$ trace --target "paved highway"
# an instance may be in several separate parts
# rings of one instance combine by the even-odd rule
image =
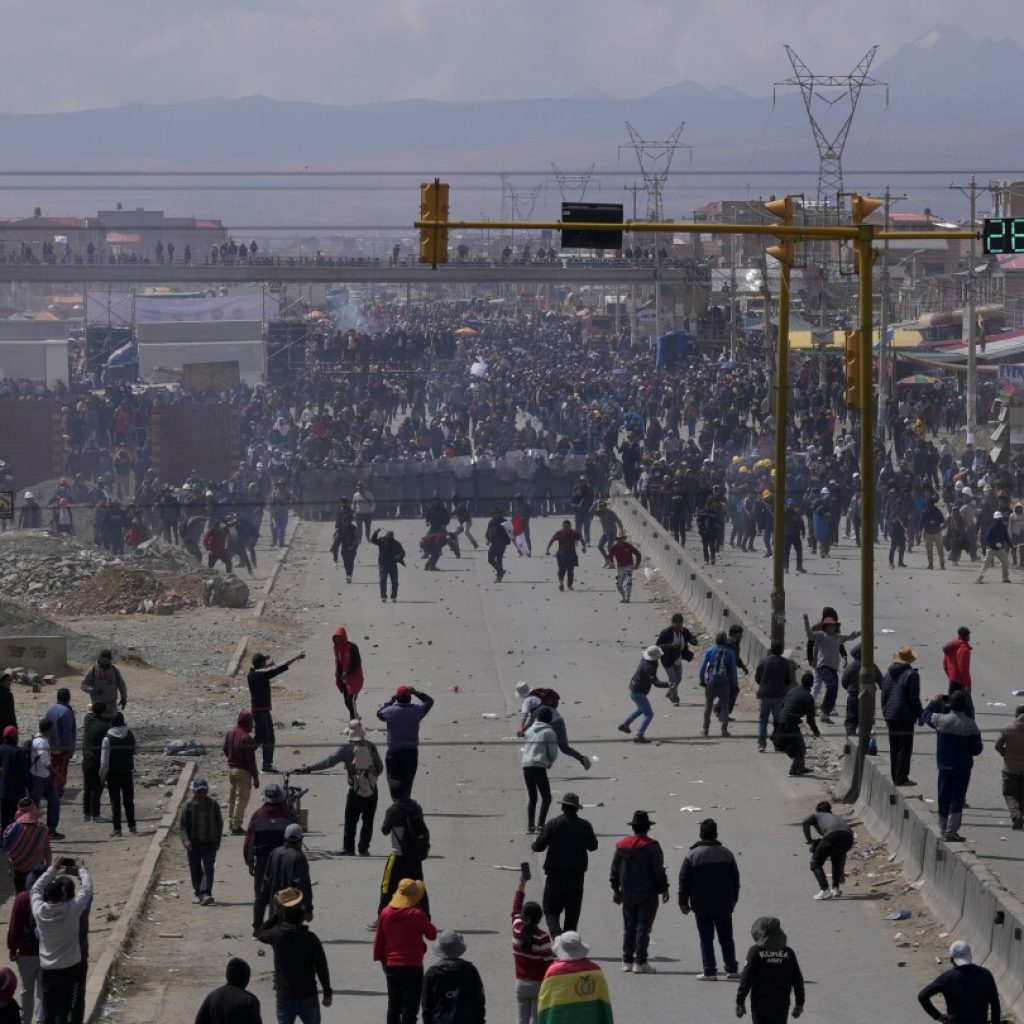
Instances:
[[[436,925],[462,930],[484,978],[493,1022],[514,1019],[509,916],[516,875],[493,866],[533,862],[532,896],[541,894],[541,858],[530,852],[514,716],[516,680],[558,688],[573,744],[598,758],[589,774],[561,758],[552,771],[553,790],[579,792],[601,841],[589,871],[580,931],[608,973],[617,1020],[732,1020],[736,983],[702,984],[694,919],[680,915],[675,894],[679,866],[705,815],[718,819],[722,841],[738,854],[743,888],[734,923],[741,957],[748,947],[750,923],[762,913],[780,916],[808,980],[808,1019],[846,1023],[917,1019],[916,992],[933,965],[916,960],[901,968],[881,916],[894,906],[848,888],[851,898],[821,904],[811,899],[815,888],[797,823],[824,794],[819,780],[788,778],[782,754],[757,755],[750,713],[740,714],[735,739],[701,739],[693,666],[684,678],[684,705],[675,711],[658,692],[651,747],[635,746],[614,729],[627,710],[626,683],[646,646],[674,609],[638,580],[632,604],[622,605],[594,550],[583,556],[576,593],[558,593],[552,558],[511,558],[504,583],[494,584],[482,550],[442,558],[440,573],[423,573],[414,554],[422,525],[405,521],[395,526],[410,555],[397,604],[379,603],[373,547],[363,545],[351,587],[329,561],[330,525],[303,524],[267,612],[295,607],[310,657],[285,676],[275,698],[277,720],[310,724],[281,730],[278,765],[299,765],[338,741],[346,715],[334,685],[329,634],[342,623],[361,647],[368,682],[360,706],[367,721],[398,684],[409,683],[434,695],[438,704],[425,721],[416,790],[434,837],[425,871]],[[251,882],[241,866],[240,840],[228,837],[220,852],[217,908],[195,908],[186,899],[152,904],[128,966],[135,979],[119,1018],[170,1022],[188,1018],[204,992],[218,984],[227,955],[243,955],[255,966],[254,988],[264,1003],[264,1019],[272,1018],[269,967],[249,934]],[[338,996],[324,1020],[384,1019],[384,984],[365,925],[375,914],[385,841],[377,835],[370,860],[330,857],[339,846],[344,778],[311,776],[309,843],[316,896],[315,928],[325,941]],[[673,896],[656,921],[651,958],[659,973],[645,978],[620,973],[620,910],[609,900],[608,871],[614,845],[636,808],[649,809],[666,856]],[[176,848],[160,868],[162,879],[188,877]],[[540,550],[557,524],[552,518],[533,522],[534,545]],[[201,767],[227,797],[219,757]]]
[[[967,848],[981,857],[1010,890],[1019,891],[1024,884],[1024,834],[1012,832],[1001,792],[1001,759],[992,748],[999,730],[1011,720],[1015,705],[1024,701],[1011,693],[1024,687],[1021,653],[1024,572],[1011,568],[1011,584],[1001,583],[999,566],[989,570],[982,585],[975,584],[981,563],[973,563],[965,556],[958,567],[928,570],[923,546],[906,555],[906,569],[888,569],[888,543],[876,545],[876,663],[884,674],[899,646],[909,643],[919,656],[922,701],[947,689],[940,650],[962,624],[971,627],[973,696],[986,750],[976,759],[962,831],[968,839]],[[808,612],[813,622],[826,604],[838,609],[844,631],[860,629],[859,549],[844,539],[826,560],[808,552],[805,541],[805,575],[787,574],[787,643],[801,660],[806,646],[801,614]],[[710,574],[729,597],[738,617],[770,632],[771,563],[760,546],[751,554],[727,548]],[[902,790],[906,797],[923,799],[935,814],[936,783],[934,735],[929,728],[919,728],[916,735],[911,775],[918,788]],[[879,713],[877,733],[881,760],[888,766],[887,733]],[[841,691],[836,726],[824,730],[840,736],[845,696]],[[688,549],[692,557],[701,558],[693,538]]]

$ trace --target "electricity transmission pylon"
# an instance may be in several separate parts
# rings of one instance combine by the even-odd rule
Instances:
[[[888,105],[888,85],[867,75],[878,49],[877,45],[871,47],[849,75],[814,75],[789,45],[784,45],[794,72],[793,77],[775,83],[773,90],[773,105],[775,101],[775,90],[781,86],[799,86],[819,156],[819,170],[817,198],[820,203],[829,195],[835,195],[844,191],[843,182],[842,157],[862,88],[876,86],[885,88],[886,105]],[[828,133],[814,111],[813,100],[819,100],[829,112],[842,101],[849,101],[848,114],[837,130]]]
[[[555,163],[551,161],[551,165],[563,202],[576,201],[582,202],[589,186],[595,169],[595,163],[592,163],[586,171],[580,174],[568,174],[560,170]]]
[[[679,149],[684,148],[692,152],[692,147],[680,143],[679,139],[685,126],[685,121],[679,124],[666,140],[646,140],[639,135],[628,120],[625,125],[631,140],[629,144],[618,147],[620,154],[623,149],[631,149],[637,158],[648,199],[647,221],[654,222],[663,220],[663,193],[675,154]]]
[[[539,198],[546,185],[543,181],[526,191],[514,188],[507,175],[502,175],[501,179],[503,187],[502,214],[502,220],[510,219],[506,214],[506,201],[511,213],[511,219],[517,221],[531,221]]]

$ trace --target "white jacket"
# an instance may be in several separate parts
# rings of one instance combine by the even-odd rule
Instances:
[[[48,739],[40,735],[33,737],[30,760],[30,772],[35,777],[45,779],[50,777],[52,758],[50,745]]]
[[[351,502],[352,511],[355,515],[366,514],[373,514],[375,510],[375,500],[368,488],[361,491],[357,490],[353,495]]]
[[[56,876],[56,869],[51,865],[33,885],[30,896],[31,907],[39,937],[39,949],[40,967],[47,970],[63,969],[74,966],[81,962],[81,951],[79,937],[81,916],[88,908],[92,899],[92,887],[90,874],[86,868],[80,868],[81,887],[72,900],[52,904],[45,901],[43,895],[48,883]]]

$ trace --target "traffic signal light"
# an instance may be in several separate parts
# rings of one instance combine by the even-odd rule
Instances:
[[[845,378],[846,386],[845,391],[847,407],[851,409],[862,409],[862,389],[860,347],[860,330],[845,331]]]
[[[850,197],[851,219],[854,225],[859,226],[866,218],[883,205],[884,200],[866,196],[861,196],[853,192]]]
[[[435,178],[434,182],[421,184],[420,222],[433,222],[433,226],[420,225],[420,263],[430,263],[435,269],[438,263],[448,262],[448,231],[447,226],[449,210],[449,185]]]
[[[765,210],[782,221],[785,225],[792,225],[794,221],[794,196],[786,196],[780,199],[771,200],[763,204]],[[795,261],[795,242],[792,237],[786,236],[777,244],[766,248],[767,254],[786,266],[792,266]]]

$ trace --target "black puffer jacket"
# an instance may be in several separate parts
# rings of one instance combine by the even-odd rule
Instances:
[[[919,719],[923,710],[920,698],[920,682],[919,673],[911,665],[896,661],[890,667],[882,681],[881,690],[882,716],[887,721],[915,721]]]
[[[700,840],[692,847],[683,861],[679,876],[679,907],[688,907],[698,914],[714,915],[732,912],[738,900],[740,889],[740,878],[737,864],[732,853],[717,840]]]
[[[669,892],[669,888],[662,849],[658,842],[645,835],[632,835],[619,840],[616,846],[610,872],[610,884],[613,892],[621,896],[625,903],[645,902],[655,897]]]

